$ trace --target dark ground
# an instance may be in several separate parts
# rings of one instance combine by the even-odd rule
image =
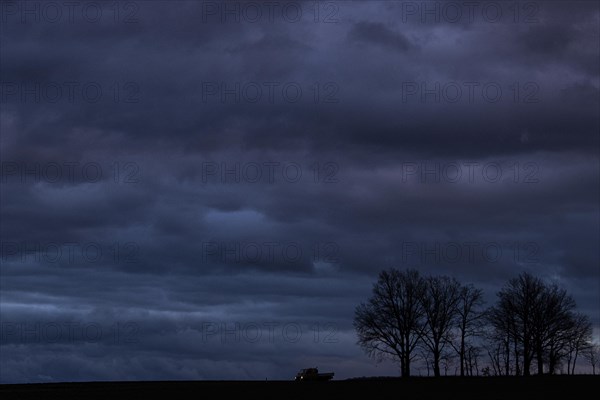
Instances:
[[[390,379],[375,378],[324,382],[263,381],[178,381],[156,382],[106,382],[6,385],[0,385],[0,395],[3,400],[11,398],[20,399],[75,398],[79,399],[121,397],[148,399],[150,394],[162,399],[170,400],[174,398],[199,399],[209,397],[221,399],[235,398],[252,399],[319,399],[362,398],[368,400],[377,400],[389,398],[400,399],[475,399],[482,400],[505,399],[515,400],[524,398],[535,399],[550,399],[559,398],[566,399],[595,398],[600,392],[600,376],[552,376],[538,377],[534,376],[529,378],[507,377],[466,378],[452,377],[430,378]]]

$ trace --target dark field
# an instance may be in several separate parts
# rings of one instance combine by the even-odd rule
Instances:
[[[568,376],[534,377],[528,378],[503,377],[470,378],[446,377],[442,378],[380,379],[376,378],[325,382],[259,381],[178,381],[156,382],[103,382],[13,385],[0,385],[0,395],[3,400],[11,398],[20,399],[73,398],[84,399],[99,396],[129,396],[143,399],[153,395],[169,400],[173,398],[197,399],[211,397],[222,398],[311,399],[363,398],[370,400],[376,400],[388,398],[403,399],[476,399],[482,400],[505,399],[549,399],[562,398],[566,399],[595,398],[600,389],[600,376]]]

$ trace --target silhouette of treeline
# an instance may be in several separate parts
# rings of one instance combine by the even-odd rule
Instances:
[[[401,377],[411,376],[411,366],[417,359],[425,363],[429,374],[432,369],[434,376],[440,376],[442,366],[445,374],[456,360],[455,372],[461,375],[507,375],[554,374],[566,366],[566,374],[575,374],[575,367],[578,357],[584,356],[591,364],[594,375],[598,360],[598,345],[592,344],[592,326],[588,317],[576,311],[575,301],[566,291],[555,284],[548,283],[528,273],[524,273],[508,281],[498,293],[496,305],[484,308],[483,291],[470,284],[464,285],[449,276],[421,276],[417,270],[390,270],[380,272],[370,299],[356,308],[354,324],[358,337],[358,343],[369,355],[378,359],[390,358],[400,364]]]

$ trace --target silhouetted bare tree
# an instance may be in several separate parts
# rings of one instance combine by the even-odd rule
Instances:
[[[421,347],[419,354],[422,362],[424,361],[427,372],[427,376],[430,376],[431,370],[431,362],[430,357],[431,359],[430,353],[425,349]]]
[[[444,351],[440,357],[440,365],[443,366],[444,374],[444,376],[447,376],[449,371],[454,364],[455,366],[456,355],[454,352]]]
[[[536,326],[540,319],[538,314],[542,311],[540,305],[543,295],[545,286],[542,280],[524,272],[516,278],[510,280],[507,284],[498,294],[498,304],[492,311],[492,324],[503,333],[521,348],[523,363],[523,376],[529,376],[532,362],[536,353],[535,332],[540,330]],[[510,354],[510,343],[507,343],[507,353]]]
[[[554,284],[546,284],[542,280],[524,272],[519,277],[510,280],[506,286],[498,293],[498,304],[489,310],[489,322],[493,329],[492,338],[504,345],[505,359],[513,358],[515,374],[530,375],[531,365],[535,359],[538,374],[543,374],[545,365],[549,374],[554,374],[566,356],[571,370],[571,365],[574,348],[579,352],[586,341],[586,318],[574,313],[575,303],[572,297],[563,289]],[[509,366],[505,364],[505,373],[509,374]]]
[[[566,345],[567,374],[575,374],[575,368],[578,356],[583,353],[586,354],[586,352],[591,346],[592,325],[587,316],[580,314],[576,314],[573,319],[572,329],[567,338]]]
[[[540,375],[544,373],[544,365],[547,360],[548,366],[548,373],[553,374],[566,353],[566,348],[570,338],[574,333],[575,318],[573,310],[575,309],[575,303],[572,297],[564,290],[554,284],[552,285],[544,285],[541,295],[538,300],[534,305],[533,311],[533,341],[537,364],[537,371]]]
[[[499,376],[503,375],[504,368],[502,363],[503,345],[500,341],[492,340],[487,347],[487,351],[490,361],[493,373],[490,375]]]
[[[465,370],[469,376],[473,376],[475,370],[475,375],[479,375],[479,359],[481,351],[481,348],[471,344],[467,344],[465,354],[465,360],[464,358],[465,366]]]
[[[590,362],[594,371],[598,362],[598,347],[591,351],[591,324],[588,317],[575,312],[576,303],[566,291],[555,284],[549,284],[525,272],[510,281],[497,293],[498,301],[494,306],[483,312],[483,292],[471,285],[463,286],[455,279],[445,276],[431,276],[423,279],[416,270],[397,271],[393,269],[381,272],[370,299],[356,308],[354,323],[358,336],[358,342],[369,355],[380,358],[388,357],[400,363],[401,376],[410,376],[411,362],[417,357],[416,348],[420,348],[420,356],[426,363],[428,376],[431,369],[436,377],[452,368],[455,375],[459,369],[461,377],[479,372],[478,358],[482,351],[487,352],[491,363],[485,368],[486,374],[529,376],[535,364],[538,374],[554,374],[567,362],[567,374],[574,374],[578,356],[584,355]],[[453,363],[458,354],[458,364]]]
[[[599,364],[600,362],[600,345],[596,344],[591,344],[586,350],[584,353],[585,358],[586,358],[592,367],[592,371],[593,375],[596,375],[596,368]]]
[[[425,320],[424,331],[422,337],[423,344],[428,348],[432,355],[434,377],[441,376],[440,364],[445,346],[452,341],[451,335],[458,309],[457,308],[460,296],[461,285],[456,279],[444,276],[439,277],[427,277],[426,282],[424,295],[421,299],[425,316]]]
[[[423,309],[422,300],[425,287],[425,281],[416,270],[399,271],[392,269],[380,273],[377,283],[373,287],[373,294],[367,303],[360,304],[356,309],[355,314],[354,325],[357,332],[359,345],[371,356],[380,357],[390,357],[400,363],[401,375],[405,377],[410,376],[410,365],[415,355],[414,351],[418,343],[423,327]]]
[[[457,316],[458,344],[453,346],[459,356],[460,368],[460,376],[464,376],[467,369],[467,350],[472,349],[469,355],[470,359],[470,370],[472,376],[472,370],[473,364],[472,359],[474,347],[468,342],[472,338],[481,335],[485,314],[481,308],[483,304],[483,294],[482,290],[476,288],[471,284],[460,287],[456,316]]]
[[[487,333],[487,350],[492,366],[495,375],[509,375],[513,372],[517,375],[521,374],[520,357],[521,352],[519,343],[516,338],[515,329],[515,319],[514,315],[507,311],[507,307],[501,307],[499,305],[490,308],[486,314],[490,330]],[[515,363],[514,370],[511,366],[511,359]]]
[[[531,311],[531,316],[532,324],[531,329],[533,349],[537,363],[537,374],[541,376],[544,372],[544,362],[548,361],[548,372],[552,374],[563,356],[568,337],[573,328],[573,316],[572,311],[575,307],[575,303],[565,290],[555,285],[548,286],[542,283],[542,287],[541,292],[533,303]]]

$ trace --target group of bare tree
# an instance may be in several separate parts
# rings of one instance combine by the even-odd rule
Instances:
[[[548,284],[526,272],[510,280],[498,294],[498,302],[492,307],[484,309],[483,291],[471,285],[463,285],[455,279],[447,276],[422,276],[415,270],[402,271],[391,269],[380,273],[370,299],[356,307],[354,325],[357,332],[359,345],[370,355],[379,359],[390,358],[399,363],[402,377],[411,376],[411,365],[418,357],[436,377],[447,371],[451,360],[457,359],[460,376],[479,374],[484,351],[490,359],[481,370],[484,374],[528,376],[535,365],[537,374],[553,374],[566,365],[566,374],[574,374],[577,360],[583,356],[590,362],[594,375],[599,359],[598,346],[591,342],[592,328],[588,317],[576,312],[573,298],[555,284]]]
[[[576,306],[572,297],[563,289],[554,284],[548,284],[535,276],[525,273],[508,281],[506,286],[498,293],[498,303],[489,310],[489,321],[491,329],[489,354],[492,362],[491,366],[496,374],[531,375],[532,363],[538,374],[548,373],[555,374],[559,366],[566,362],[566,373],[574,374],[577,360],[579,356],[590,353],[593,348],[591,341],[592,327],[588,317],[575,311]]]

